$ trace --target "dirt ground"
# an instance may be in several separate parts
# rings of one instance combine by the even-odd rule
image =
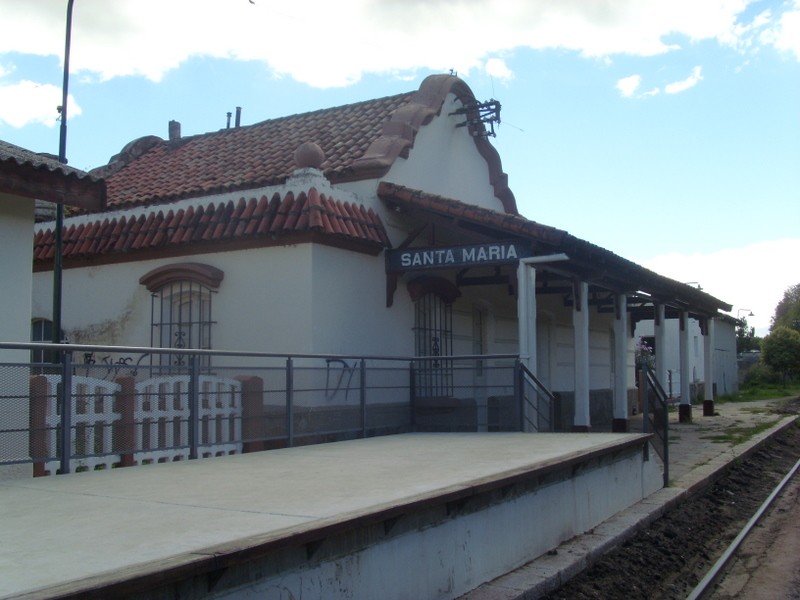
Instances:
[[[726,475],[701,493],[682,503],[564,586],[548,595],[547,599],[660,600],[685,599],[800,456],[800,425],[796,424],[774,437],[748,458],[735,464]],[[800,487],[796,485],[761,524],[762,542],[751,549],[752,561],[746,558],[745,574],[729,580],[727,591],[720,591],[719,600],[735,598],[799,598],[800,567]],[[773,552],[783,555],[785,562],[770,561],[771,576],[757,561],[756,555]],[[781,411],[796,414],[800,411],[800,399],[796,399]],[[750,595],[753,589],[769,591],[762,596]],[[789,580],[787,585],[778,590],[779,582]],[[765,579],[771,582],[771,588],[766,586]]]

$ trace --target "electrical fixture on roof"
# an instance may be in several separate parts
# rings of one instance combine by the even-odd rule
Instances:
[[[474,137],[495,137],[496,135],[494,128],[494,123],[500,124],[500,112],[501,106],[500,102],[493,99],[485,102],[471,102],[449,114],[452,115],[464,115],[466,119],[463,123],[459,123],[456,127],[461,127],[468,126],[470,134]]]

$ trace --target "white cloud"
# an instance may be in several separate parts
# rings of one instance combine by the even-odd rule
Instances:
[[[737,316],[738,309],[751,309],[755,316],[748,318],[748,323],[756,328],[757,335],[762,336],[766,334],[776,307],[787,288],[800,282],[800,268],[794,259],[800,255],[800,238],[759,242],[740,248],[728,248],[705,254],[683,254],[676,252],[641,261],[644,266],[666,276],[682,281],[697,281],[705,292],[733,305],[732,315]]]
[[[777,49],[794,56],[795,60],[800,60],[800,0],[795,0],[792,10],[783,13],[775,28],[765,33],[763,37],[766,41],[773,44]]]
[[[623,78],[617,81],[616,86],[622,96],[629,98],[633,97],[641,83],[641,75],[631,75],[631,76]]]
[[[618,80],[615,86],[622,96],[628,98],[639,98],[656,96],[660,93],[660,89],[656,87],[644,92],[638,92],[641,86],[642,78],[640,75],[633,75],[628,77]]]
[[[432,2],[428,0],[350,0],[346,6],[327,0],[296,0],[292,3],[258,0],[253,4],[245,0],[80,0],[74,7],[71,65],[74,71],[89,71],[104,79],[135,74],[157,81],[192,56],[230,57],[264,62],[275,76],[287,76],[316,87],[342,86],[360,79],[366,73],[402,75],[419,68],[446,71],[451,68],[466,76],[473,69],[497,69],[495,77],[511,75],[502,60],[486,58],[516,48],[571,50],[588,57],[605,58],[616,54],[651,56],[678,49],[678,45],[667,41],[684,37],[692,42],[715,39],[724,44],[735,45],[742,35],[742,25],[737,20],[751,0],[698,0],[590,2],[583,0],[471,0]],[[65,2],[61,0],[0,0],[0,51],[60,56],[63,52]],[[788,44],[793,25],[790,18],[784,26],[785,35],[774,44]]]
[[[502,80],[508,80],[513,78],[513,73],[508,67],[504,60],[497,58],[492,58],[487,60],[484,66],[486,73],[492,77]]]
[[[62,103],[62,91],[59,87],[49,84],[39,84],[32,81],[24,80],[14,84],[6,85],[0,84],[0,123],[5,123],[17,129],[33,123],[41,124],[52,127],[57,123],[58,117],[57,107]],[[68,119],[81,114],[81,108],[69,94]]]
[[[702,67],[699,66],[695,66],[692,71],[691,75],[686,79],[666,85],[664,89],[665,93],[672,94],[676,94],[687,90],[693,87],[703,79],[702,74]]]

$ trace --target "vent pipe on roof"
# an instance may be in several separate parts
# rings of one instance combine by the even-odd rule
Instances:
[[[236,128],[240,127],[241,119],[241,107],[236,107],[235,126]]]
[[[169,141],[173,141],[181,139],[181,126],[180,122],[174,120],[170,120],[168,127],[169,137]]]
[[[227,112],[226,115],[227,115],[226,128],[230,128],[231,124],[231,118],[232,114],[231,112]]]

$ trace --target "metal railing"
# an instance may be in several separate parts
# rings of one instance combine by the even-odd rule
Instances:
[[[664,467],[663,481],[666,488],[668,486],[669,478],[669,436],[668,397],[651,367],[645,363],[641,363],[639,373],[639,388],[642,400],[642,411],[643,433],[654,433],[653,446],[663,463]]]
[[[525,373],[516,355],[449,356],[444,358],[285,354],[44,343],[0,343],[0,465],[32,465],[35,476],[166,462],[413,431],[545,431],[552,425],[552,396],[546,401],[530,372]],[[413,382],[423,363],[426,371],[445,366],[453,383],[449,397],[426,397]],[[48,355],[61,356],[58,363],[33,362],[31,357]]]
[[[516,395],[519,401],[521,431],[548,432],[554,431],[555,401],[554,396],[541,382],[519,359],[516,364],[518,373],[516,378],[518,387],[518,391]]]

